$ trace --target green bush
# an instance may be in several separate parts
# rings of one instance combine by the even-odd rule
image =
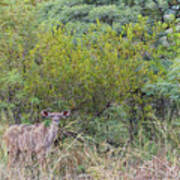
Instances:
[[[76,5],[78,6],[69,7],[65,7],[63,10],[62,14],[59,15],[59,22],[66,23],[70,21],[79,20],[84,21],[88,21],[88,19],[86,17],[91,9],[92,7],[89,5]]]
[[[1,7],[3,13],[8,15],[0,17],[1,26],[0,57],[0,69],[2,73],[0,75],[0,109],[8,112],[12,111],[15,118],[16,122],[38,119],[37,113],[43,108],[50,107],[54,109],[77,109],[81,112],[83,121],[80,125],[85,131],[89,132],[96,131],[92,127],[94,118],[102,124],[101,116],[106,109],[113,104],[113,107],[117,107],[122,106],[124,114],[128,114],[124,118],[127,123],[129,133],[131,137],[138,132],[139,127],[143,126],[146,132],[154,133],[152,123],[157,117],[153,115],[159,115],[163,119],[169,112],[176,115],[178,111],[177,105],[174,113],[174,103],[167,107],[166,99],[173,101],[179,96],[177,76],[173,67],[179,65],[172,65],[172,69],[168,67],[177,59],[179,50],[179,35],[176,31],[176,28],[169,21],[167,24],[159,22],[154,23],[154,27],[147,23],[148,19],[141,16],[137,19],[137,23],[130,23],[119,27],[118,22],[119,21],[117,7],[113,5],[109,6],[98,7],[90,5],[77,6],[80,1],[76,1],[76,5],[74,4],[68,9],[66,1],[60,2],[66,4],[62,6],[63,11],[58,11],[58,1],[39,4],[36,8],[28,3],[14,1],[16,6],[9,5]],[[49,21],[53,22],[60,15],[57,13],[66,13],[60,18],[65,18],[67,25],[63,24],[53,28],[49,31],[46,25],[42,30],[43,24],[37,25],[36,13],[37,7],[43,8],[47,7],[47,11],[43,9],[45,13],[42,17],[50,17]],[[94,22],[96,18],[103,18],[108,11],[108,21],[111,20],[111,15],[117,20],[112,26],[108,25],[106,19],[102,25],[97,19],[96,24],[90,22],[86,23],[86,18],[91,14],[91,20]],[[122,121],[123,118],[115,119],[107,119],[107,121],[103,126],[103,130],[99,134],[104,133],[106,125],[114,127],[117,121]],[[73,31],[82,31],[81,36],[77,36]],[[165,36],[167,43],[161,43],[161,38]],[[97,13],[90,8],[98,9]],[[117,34],[115,29],[121,28]],[[76,13],[76,17],[70,15]],[[110,14],[111,10],[115,14]],[[69,21],[71,18],[75,22]],[[78,13],[75,9],[79,9]],[[80,21],[84,18],[84,22]],[[112,134],[112,130],[108,132]],[[167,86],[169,86],[169,92]]]
[[[166,22],[172,19],[171,16],[172,14],[175,18],[179,18],[179,9],[180,7],[177,1],[170,2],[169,0],[163,1],[159,0],[155,1],[147,0],[120,0],[116,1],[112,0],[98,0],[94,1],[90,0],[73,0],[63,1],[58,0],[54,1],[49,1],[41,4],[37,8],[38,15],[37,19],[39,24],[44,23],[46,24],[48,28],[52,28],[52,25],[56,25],[60,23],[66,24],[67,23],[76,24],[77,21],[82,23],[81,26],[84,30],[90,21],[91,22],[95,23],[98,18],[102,23],[107,23],[115,27],[114,29],[120,32],[123,25],[130,23],[135,23],[138,19],[138,15],[140,14],[144,16],[148,16],[148,23],[151,23],[152,25],[158,21]],[[79,30],[77,33],[85,31]]]
[[[40,40],[39,42],[31,53],[32,55],[31,59],[42,59],[38,65],[35,60],[28,64],[28,70],[32,73],[36,73],[28,78],[27,84],[35,84],[34,88],[41,92],[37,94],[50,94],[48,93],[56,94],[57,99],[62,97],[71,103],[77,106],[83,102],[85,102],[87,106],[83,107],[91,111],[99,111],[110,101],[119,100],[122,94],[125,94],[129,91],[133,91],[137,88],[132,85],[142,84],[148,73],[143,70],[147,67],[146,63],[136,57],[141,56],[140,51],[136,50],[135,55],[129,50],[132,50],[140,45],[135,44],[134,47],[129,47],[130,39],[128,43],[126,39],[121,38],[113,31],[109,28],[109,32],[105,32],[97,35],[98,30],[90,32],[85,36],[80,39],[69,34],[65,34],[63,29],[59,29],[53,33],[46,33],[40,36]],[[128,83],[132,83],[130,87]],[[126,66],[126,69],[121,68]],[[126,30],[130,28],[127,26]]]
[[[79,38],[67,33],[66,27],[59,28],[58,30],[54,29],[53,33],[47,32],[43,34],[39,34],[38,42],[31,52],[29,57],[26,60],[25,65],[27,70],[25,74],[26,78],[23,85],[24,99],[28,107],[32,103],[36,106],[53,106],[57,108],[69,108],[78,107],[83,112],[94,114],[102,111],[109,102],[118,103],[128,103],[127,111],[131,116],[128,117],[135,122],[145,117],[151,109],[149,102],[151,102],[151,98],[146,97],[142,97],[142,89],[147,82],[156,82],[157,76],[159,76],[167,71],[161,63],[161,58],[158,59],[159,56],[164,55],[167,48],[159,46],[155,49],[154,45],[159,32],[163,27],[162,23],[153,28],[153,35],[150,34],[146,25],[146,20],[141,19],[140,22],[133,26],[131,24],[123,27],[123,31],[120,36],[109,27],[102,33],[100,25],[91,28],[86,35]],[[147,53],[151,61],[145,59]],[[154,64],[157,64],[156,69],[152,68]],[[173,52],[172,46],[171,51]]]
[[[157,112],[159,118],[161,118],[165,119],[166,114],[167,116],[170,121],[172,120],[174,115],[179,113],[178,110],[180,106],[180,91],[179,87],[180,81],[180,62],[179,58],[177,58],[170,67],[167,74],[163,77],[159,77],[156,82],[152,83],[154,84],[148,83],[145,87],[145,91],[150,95],[156,97],[156,103],[154,104],[158,105],[158,101],[161,101],[160,105],[157,109],[158,114]]]
[[[16,120],[20,122],[19,115],[20,111],[21,113],[23,102],[23,97],[22,88],[24,84],[26,71],[25,62],[30,50],[35,45],[36,39],[35,30],[37,26],[34,20],[34,14],[32,13],[34,9],[32,6],[23,2],[15,1],[16,0],[9,2],[8,0],[6,6],[0,6],[0,10],[3,14],[0,18],[0,22],[1,26],[0,29],[1,33],[0,38],[0,85],[1,83],[0,90],[0,105],[1,109],[6,109],[6,110],[10,108],[13,113]]]
[[[100,6],[92,9],[89,13],[88,19],[93,22],[96,22],[97,18],[98,19],[102,22],[112,25],[113,21],[119,17],[119,15],[118,8],[114,5],[110,5],[112,6]]]

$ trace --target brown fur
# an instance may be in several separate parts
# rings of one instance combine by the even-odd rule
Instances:
[[[51,122],[50,126],[46,127],[44,123],[41,123],[33,125],[14,125],[10,126],[7,130],[4,135],[4,139],[7,147],[9,159],[8,160],[8,166],[11,167],[18,161],[21,162],[25,160],[28,162],[32,162],[32,154],[35,154],[37,158],[39,163],[44,167],[45,161],[45,157],[49,149],[53,143],[56,137],[58,130],[59,120],[68,116],[69,116],[70,112],[65,111],[60,113],[51,113],[44,111],[41,112],[42,116],[43,116],[51,118],[52,122]]]

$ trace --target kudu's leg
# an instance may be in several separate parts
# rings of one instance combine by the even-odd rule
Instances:
[[[11,151],[13,150],[9,151],[8,152],[8,168],[10,171],[11,166],[12,168],[15,163],[17,158],[17,151],[15,150]]]
[[[46,155],[45,151],[40,151],[39,153],[38,151],[37,157],[39,165],[42,171],[46,171],[47,169]]]

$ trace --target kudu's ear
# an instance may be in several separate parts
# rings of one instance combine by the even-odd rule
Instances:
[[[42,109],[41,114],[43,117],[48,117],[49,116],[49,112],[45,111],[47,110],[43,110]]]
[[[70,114],[70,111],[63,111],[63,116],[66,117],[70,116],[71,112]]]

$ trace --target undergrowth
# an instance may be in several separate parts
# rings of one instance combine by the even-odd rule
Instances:
[[[116,180],[125,179],[129,180],[164,179],[169,179],[178,180],[180,177],[180,145],[179,141],[180,131],[179,121],[177,118],[172,125],[165,122],[160,124],[156,121],[156,126],[161,126],[160,131],[155,133],[158,138],[150,140],[146,133],[143,132],[143,129],[140,129],[136,138],[133,142],[130,142],[128,137],[123,136],[123,132],[120,131],[124,143],[117,147],[111,145],[104,140],[100,140],[96,137],[90,136],[89,137],[79,133],[75,138],[70,136],[65,138],[61,136],[61,140],[53,146],[47,157],[47,169],[43,172],[35,160],[32,166],[25,163],[21,165],[17,163],[9,172],[7,166],[7,157],[6,149],[3,143],[1,143],[0,152],[0,179],[4,180],[8,178],[15,180],[38,179],[42,180],[47,179],[60,180],[58,179],[67,180],[83,180],[88,179],[97,180],[101,180],[105,179],[110,180]],[[0,132],[1,139],[4,132],[7,127],[2,122]],[[62,129],[67,130],[71,127],[72,131],[72,123],[71,125],[67,125]],[[63,136],[63,131],[61,128],[60,135]]]

